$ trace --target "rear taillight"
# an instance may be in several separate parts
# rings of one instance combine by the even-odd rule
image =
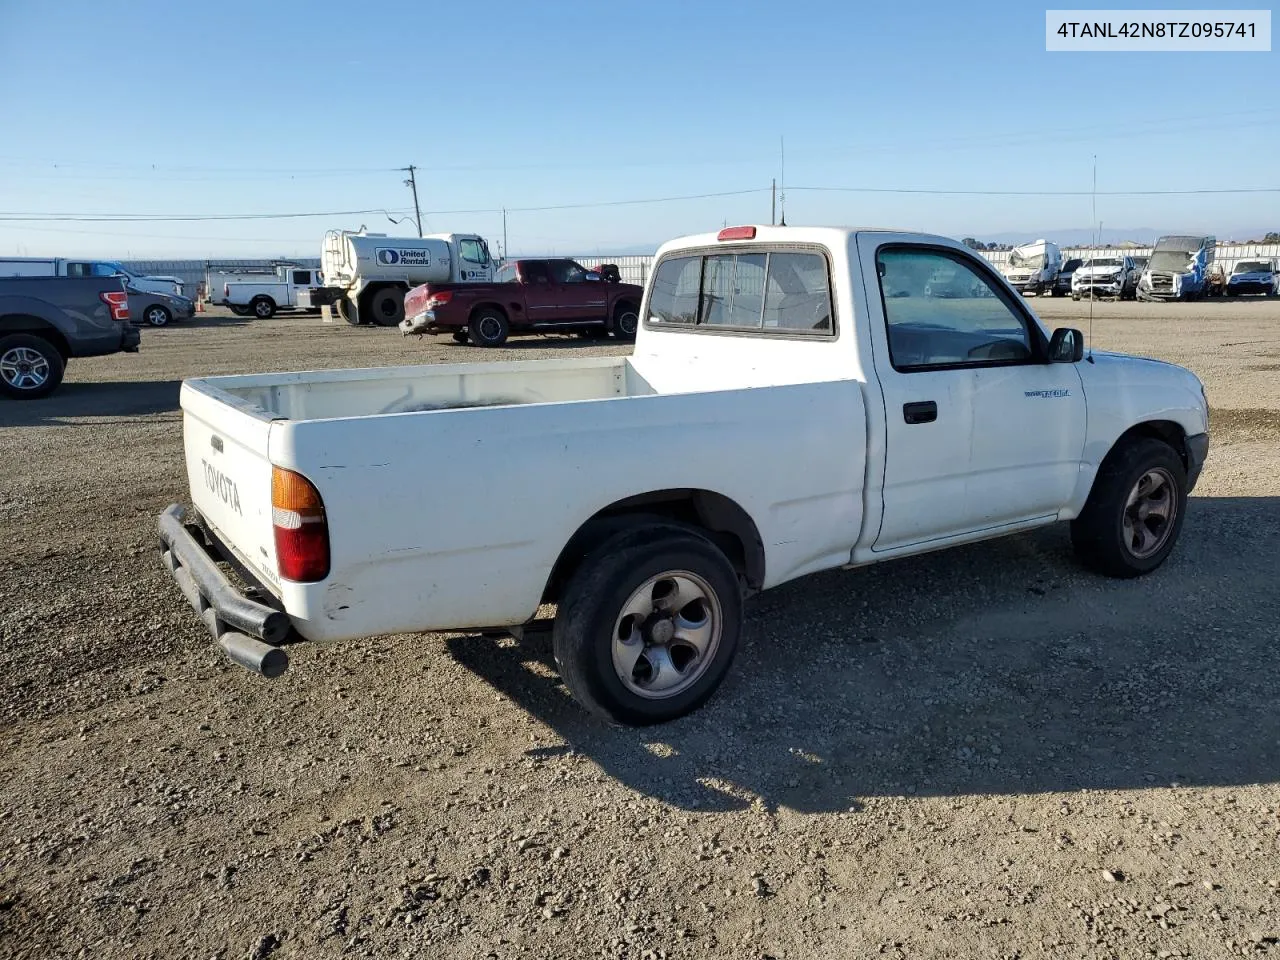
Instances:
[[[118,321],[129,321],[130,315],[127,292],[121,291],[105,291],[100,293],[100,299],[108,306],[113,320]]]
[[[427,303],[428,307],[440,306],[450,302],[453,296],[453,291],[438,291],[430,294]]]
[[[273,467],[272,484],[273,528],[279,574],[282,578],[297,582],[314,582],[324,579],[329,573],[330,557],[327,523],[322,500],[314,485],[300,474],[278,467]]]

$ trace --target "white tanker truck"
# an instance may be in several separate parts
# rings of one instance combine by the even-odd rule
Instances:
[[[370,233],[364,231],[332,230],[325,233],[321,257],[321,271],[327,285],[298,292],[300,308],[331,306],[351,325],[374,323],[385,326],[397,326],[404,317],[404,294],[419,284],[437,282],[492,282],[494,265],[487,243],[481,236],[466,234],[436,234],[423,237],[391,237],[381,233]]]

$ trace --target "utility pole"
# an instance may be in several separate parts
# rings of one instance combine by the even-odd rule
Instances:
[[[507,212],[505,206],[502,211],[503,219],[503,237],[502,256],[504,263],[509,254],[508,249],[507,224]]]
[[[771,196],[771,225],[776,225],[777,184],[776,178],[772,179]]]
[[[415,176],[416,166],[411,164],[405,168],[400,168],[402,172],[408,172],[409,178],[403,182],[411,188],[414,202],[415,218],[415,222],[419,233],[419,237],[423,237],[420,211]]]

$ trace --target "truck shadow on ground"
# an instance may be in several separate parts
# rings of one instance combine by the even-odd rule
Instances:
[[[125,381],[66,383],[50,396],[34,400],[3,402],[0,406],[0,427],[59,426],[79,426],[102,427],[105,417],[129,418],[178,411],[181,380],[161,381]],[[78,423],[77,418],[93,418]]]
[[[453,656],[553,730],[564,744],[527,751],[540,760],[573,750],[634,790],[686,809],[731,810],[754,804],[811,812],[847,810],[867,796],[999,794],[1206,785],[1231,786],[1280,780],[1280,720],[1273,679],[1280,674],[1280,601],[1274,545],[1280,535],[1280,498],[1192,499],[1179,547],[1160,572],[1132,582],[1097,578],[1074,565],[1065,526],[854,571],[825,573],[768,592],[748,605],[748,639],[721,690],[703,709],[674,723],[638,730],[611,727],[586,715],[555,676],[549,635],[531,636],[519,644],[465,636],[449,641]]]

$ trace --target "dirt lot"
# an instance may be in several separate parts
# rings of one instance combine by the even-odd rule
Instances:
[[[1061,528],[860,571],[816,576],[766,594],[749,604],[750,640],[720,694],[694,717],[646,732],[609,728],[583,715],[554,677],[548,645],[458,636],[396,636],[327,650],[299,647],[285,677],[267,682],[224,661],[159,565],[153,517],[184,491],[177,384],[187,375],[478,359],[475,349],[299,318],[252,322],[210,315],[186,326],[144,332],[142,353],[72,363],[66,388],[48,401],[0,406],[0,955],[12,957],[703,957],[1213,957],[1280,953],[1280,722],[1275,681],[1280,674],[1280,303],[1098,304],[1096,343],[1185,363],[1209,385],[1214,446],[1174,557],[1142,582],[1111,582],[1080,571]],[[521,343],[483,357],[617,352],[617,346],[546,340]],[[1086,325],[1088,303],[1040,303],[1050,323]]]

